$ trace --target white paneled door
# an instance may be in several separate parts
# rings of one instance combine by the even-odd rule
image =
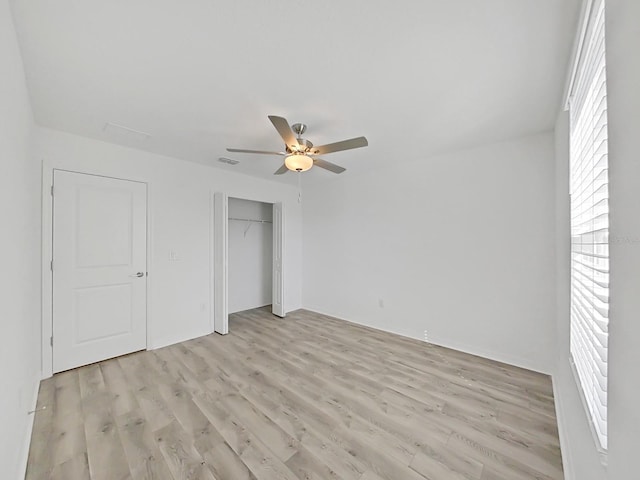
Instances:
[[[53,203],[53,372],[58,372],[136,351],[146,349],[146,213],[147,205],[146,184],[137,182],[63,171],[54,171]]]

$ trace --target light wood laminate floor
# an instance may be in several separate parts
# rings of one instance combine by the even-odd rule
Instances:
[[[265,308],[231,315],[229,336],[214,334],[153,351],[141,352],[62,373],[42,382],[39,395],[36,415],[27,471],[27,479],[153,479],[284,480],[290,479],[427,480],[514,480],[563,478],[551,383],[547,376],[305,311],[292,312],[284,320],[273,316]]]

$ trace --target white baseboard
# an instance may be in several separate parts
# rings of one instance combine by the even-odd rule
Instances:
[[[436,345],[495,361],[542,374],[552,376],[548,369],[532,365],[525,359],[510,355],[506,355],[503,353],[488,351],[471,346],[437,338],[432,338],[428,342]]]
[[[562,456],[564,475],[564,480],[575,480],[575,477],[573,469],[573,463],[571,455],[571,449],[569,448],[568,441],[566,424],[563,404],[556,380],[556,376],[552,374],[552,379],[556,417],[558,428],[560,445]]]
[[[195,332],[191,334],[184,335],[161,339],[148,344],[147,350],[154,350],[186,341],[211,334],[213,332],[206,330],[198,332]]]
[[[525,359],[515,357],[492,351],[488,351],[446,339],[436,338],[430,338],[428,343],[484,358],[506,364],[551,376],[551,372],[547,369],[532,365]],[[374,329],[380,331],[386,332],[424,342],[423,338],[405,333],[375,326],[355,320],[343,318],[337,315],[304,307],[301,309],[335,318],[340,320]]]

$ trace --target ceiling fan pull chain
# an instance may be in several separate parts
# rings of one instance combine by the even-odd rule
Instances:
[[[301,203],[302,201],[302,194],[301,190],[302,186],[301,184],[302,178],[302,172],[300,171],[297,172],[298,176],[298,186],[299,192],[298,199],[298,203]]]

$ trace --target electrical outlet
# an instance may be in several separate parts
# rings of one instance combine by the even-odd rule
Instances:
[[[424,330],[424,341],[428,343],[429,342],[428,331],[426,330]]]
[[[384,301],[383,299],[379,299],[378,302],[378,304],[380,308],[384,308]]]

